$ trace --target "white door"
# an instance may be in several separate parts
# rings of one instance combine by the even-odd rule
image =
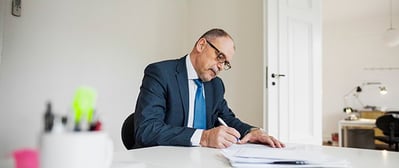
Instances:
[[[265,112],[265,127],[270,134],[275,136],[284,142],[291,143],[322,144],[322,102],[321,98],[322,86],[321,38],[321,0],[268,0],[265,7],[266,23],[265,29],[266,35],[265,39],[266,43],[267,52],[266,56],[268,68],[265,75],[267,75],[267,87],[265,95],[267,102],[267,109]]]

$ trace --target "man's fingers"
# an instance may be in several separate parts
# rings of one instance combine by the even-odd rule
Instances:
[[[268,136],[266,139],[267,143],[272,147],[275,148],[276,147],[275,143],[273,139],[275,139],[271,136]]]
[[[226,132],[231,135],[233,136],[237,139],[238,137],[238,140],[241,136],[239,132],[235,129],[231,127],[226,127]]]
[[[269,136],[272,141],[274,145],[274,147],[281,148],[285,146],[284,144],[283,144],[277,139],[272,136]]]
[[[203,134],[204,142],[201,144],[209,147],[220,148],[226,148],[232,145],[233,144],[237,143],[238,137],[240,137],[240,134],[233,128],[222,126],[214,128],[204,131]]]
[[[221,126],[220,127],[221,131],[220,133],[221,135],[219,136],[225,137],[225,139],[233,143],[237,143],[238,142],[240,137],[241,137],[240,133],[235,129],[231,127]]]

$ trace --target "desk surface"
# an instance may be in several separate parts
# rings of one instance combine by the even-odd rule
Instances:
[[[155,147],[144,148],[127,151],[116,152],[114,156],[114,164],[113,168],[121,168],[123,164],[127,165],[130,163],[143,165],[140,167],[153,168],[171,168],[204,167],[220,168],[231,167],[227,159],[221,154],[219,149],[199,147],[182,147],[160,146]],[[329,155],[337,158],[346,160],[350,162],[353,168],[365,168],[369,167],[388,168],[397,168],[399,164],[399,152],[359,149],[324,146],[308,145],[304,145],[304,147],[314,150],[321,150],[323,154]]]
[[[340,119],[339,124],[347,126],[356,125],[354,126],[365,125],[373,125],[371,126],[375,125],[376,120],[374,119],[367,119],[361,118],[357,120],[341,120]]]

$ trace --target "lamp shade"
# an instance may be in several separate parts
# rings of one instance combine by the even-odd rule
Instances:
[[[399,45],[399,31],[397,29],[393,28],[389,28],[383,35],[383,40],[386,45],[390,47],[394,47]]]
[[[379,86],[380,92],[381,95],[386,95],[388,92],[385,86],[381,86],[380,88]]]

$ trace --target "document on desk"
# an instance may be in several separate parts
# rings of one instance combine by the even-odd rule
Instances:
[[[323,154],[320,150],[299,145],[289,145],[285,148],[272,148],[264,145],[256,144],[235,144],[230,147],[225,149],[222,149],[221,152],[230,162],[233,167],[244,167],[248,168],[255,167],[349,167],[350,165],[348,161],[342,160]]]

